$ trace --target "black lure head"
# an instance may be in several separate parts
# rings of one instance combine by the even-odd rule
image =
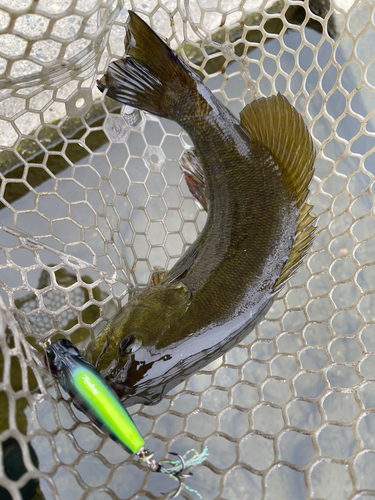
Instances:
[[[80,357],[79,350],[67,339],[59,339],[51,344],[46,348],[45,353],[44,361],[46,365],[50,370],[53,376],[58,379],[62,371],[69,361],[69,358],[74,357]]]

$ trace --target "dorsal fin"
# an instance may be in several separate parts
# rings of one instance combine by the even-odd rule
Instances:
[[[272,154],[278,162],[281,173],[293,192],[300,212],[297,220],[298,224],[295,241],[288,259],[279,278],[272,289],[277,293],[287,281],[296,273],[313,241],[313,234],[316,228],[312,225],[316,220],[310,213],[312,207],[306,203],[309,192],[309,187],[314,171],[313,166],[315,158],[315,153],[311,136],[301,116],[283,95],[279,94],[267,98],[263,98],[253,101],[244,108],[240,116],[242,125],[252,140],[266,147]]]

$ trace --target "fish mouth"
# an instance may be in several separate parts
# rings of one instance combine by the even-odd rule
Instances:
[[[119,360],[114,358],[106,368],[100,369],[100,366],[97,366],[100,372],[100,375],[107,380],[107,379],[112,377],[113,372],[115,371],[119,364]],[[97,364],[100,365],[100,358],[98,358]]]
[[[100,372],[104,370],[108,370],[108,374],[115,369],[119,361],[112,349],[110,349],[110,345],[109,338],[104,334],[99,334],[97,337],[90,341],[85,350],[84,355],[89,362],[93,364],[96,369]],[[115,366],[114,362],[117,362],[116,366]]]
[[[103,379],[107,382],[120,398],[126,398],[131,394],[135,392],[128,380],[128,373],[131,363],[131,358],[121,358],[118,353],[114,351],[113,346],[114,342],[109,342],[108,336],[102,334],[89,343],[86,349],[85,356],[94,366],[98,371]]]
[[[110,385],[120,399],[124,407],[129,407],[133,406],[137,404],[154,405],[160,402],[163,398],[164,392],[159,390],[152,387],[147,389],[145,387],[142,391],[140,387],[132,387],[128,385],[121,383],[117,381],[111,381]]]
[[[101,370],[99,366],[99,373],[107,382],[113,389],[120,398],[125,397],[135,392],[129,383],[128,376],[129,369],[131,365],[131,360],[129,359],[123,362],[118,359],[113,359],[107,367],[102,369]]]
[[[123,399],[127,400],[135,392],[131,388],[126,385],[113,381],[115,382],[109,382],[111,387],[115,392],[120,399],[123,400]],[[132,404],[129,401],[129,405]]]

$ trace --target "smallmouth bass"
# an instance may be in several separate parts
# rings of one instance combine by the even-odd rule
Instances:
[[[263,318],[280,289],[296,272],[313,241],[314,217],[310,215],[311,207],[307,202],[315,155],[311,137],[298,112],[280,95],[255,100],[244,108],[238,121],[224,105],[214,97],[201,80],[152,30],[142,19],[130,11],[126,29],[125,57],[110,64],[107,72],[98,83],[98,88],[120,102],[175,121],[188,133],[194,145],[183,168],[191,192],[206,204],[208,216],[203,231],[182,257],[158,284],[141,292],[124,306],[109,322],[101,334],[89,343],[85,354],[122,399],[125,406],[137,403],[153,404],[161,400],[166,393],[193,373],[221,355],[243,339]]]

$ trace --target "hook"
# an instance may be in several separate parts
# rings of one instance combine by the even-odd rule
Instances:
[[[167,474],[175,479],[180,483],[176,491],[173,495],[168,497],[171,500],[178,497],[181,492],[183,485],[184,487],[183,480],[184,479],[193,475],[191,472],[184,474],[183,473],[186,467],[186,463],[184,457],[177,453],[173,452],[169,452],[169,455],[177,456],[180,461],[180,465],[174,466],[173,468],[169,469],[162,466],[163,470],[159,471]],[[176,468],[176,470],[172,469]]]
[[[172,461],[165,460],[164,465],[156,461],[153,457],[154,454],[149,452],[147,448],[143,447],[137,453],[140,459],[140,462],[144,463],[154,472],[159,472],[170,476],[179,482],[179,486],[172,496],[166,497],[169,499],[173,499],[178,497],[181,491],[183,486],[189,491],[196,493],[199,498],[202,498],[199,492],[190,488],[183,483],[183,480],[193,475],[191,472],[185,473],[184,472],[187,467],[196,466],[203,462],[208,456],[208,450],[206,446],[203,452],[199,454],[196,450],[190,450],[183,456],[174,452],[169,452],[169,455],[177,456],[178,460]],[[194,456],[186,461],[185,458],[190,452],[194,452]],[[170,463],[170,467],[165,465]]]

